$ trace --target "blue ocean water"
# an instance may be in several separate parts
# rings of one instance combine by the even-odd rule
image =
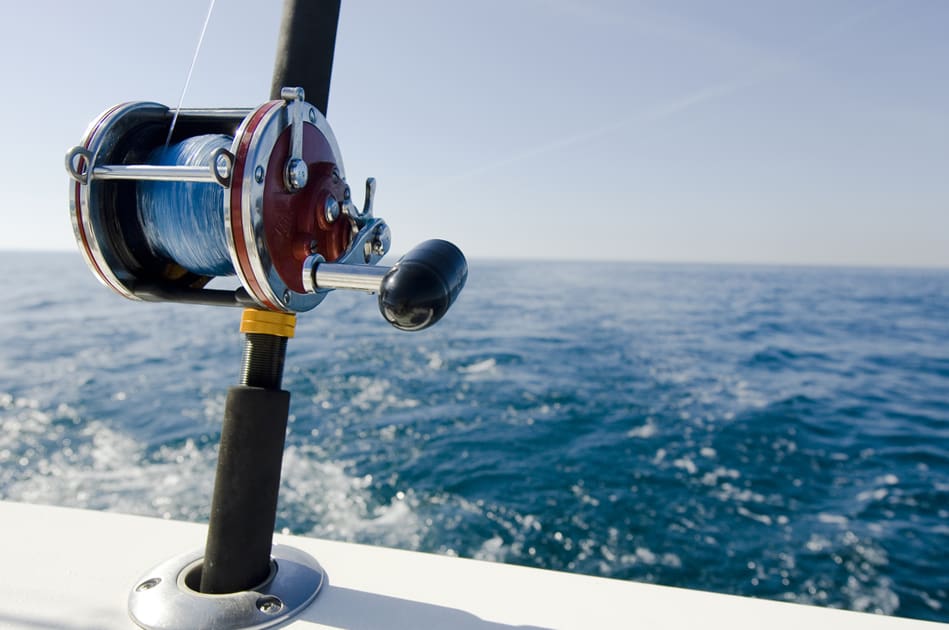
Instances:
[[[285,531],[613,577],[949,622],[949,271],[474,261],[466,290],[443,322],[424,333],[400,333],[382,322],[371,296],[338,293],[298,321],[297,337],[291,341],[284,384],[294,394],[277,527]],[[76,254],[0,254],[0,280],[0,498],[206,521],[224,396],[239,374],[238,310],[125,302],[96,283]]]

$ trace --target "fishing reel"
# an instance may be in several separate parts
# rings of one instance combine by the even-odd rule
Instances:
[[[106,111],[89,126],[80,145],[67,152],[66,168],[71,179],[70,208],[75,237],[89,267],[102,283],[128,299],[253,307],[291,314],[312,310],[333,289],[355,289],[377,294],[380,311],[389,322],[402,330],[419,330],[438,322],[463,288],[468,267],[461,250],[444,240],[422,242],[390,268],[376,266],[391,246],[389,226],[373,214],[374,179],[367,179],[362,207],[355,205],[335,135],[320,110],[306,102],[302,88],[283,88],[280,99],[267,102],[255,109],[184,109],[174,112],[164,105],[148,102],[123,103]],[[213,278],[236,275],[242,287],[233,291],[206,287]]]

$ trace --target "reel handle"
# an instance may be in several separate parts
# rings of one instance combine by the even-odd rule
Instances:
[[[445,240],[433,239],[421,243],[404,255],[383,277],[378,294],[378,303],[381,314],[391,324],[397,328],[408,331],[421,330],[432,325],[444,316],[464,286],[467,278],[467,262],[462,252],[453,244]]]
[[[422,330],[434,324],[444,316],[463,288],[467,279],[467,262],[461,250],[448,241],[433,239],[419,244],[397,261],[391,268],[343,263],[329,263],[308,259],[305,271],[306,287],[312,291],[335,289],[354,289],[378,294],[378,306],[383,317],[397,329],[409,331]]]

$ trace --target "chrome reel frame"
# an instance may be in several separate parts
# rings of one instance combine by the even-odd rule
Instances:
[[[70,211],[74,235],[88,266],[103,284],[128,299],[258,307],[293,313],[311,310],[323,300],[327,292],[293,288],[305,271],[307,257],[315,256],[328,261],[375,265],[389,249],[389,231],[383,220],[372,217],[373,179],[367,182],[367,198],[361,211],[352,201],[338,144],[329,124],[317,108],[304,101],[301,89],[288,89],[282,100],[269,101],[255,109],[183,109],[178,113],[175,138],[218,132],[234,137],[230,149],[216,151],[207,167],[146,165],[147,155],[165,140],[173,114],[166,106],[151,102],[129,102],[110,107],[87,128],[80,145],[67,152],[66,167],[71,180]],[[156,180],[214,183],[223,187],[225,230],[231,262],[243,288],[233,291],[204,288],[214,277],[191,273],[172,260],[159,259],[150,252],[136,216],[135,181]],[[265,219],[273,194],[297,194],[309,186],[321,186],[314,176],[307,181],[307,160],[333,163],[334,180],[343,190],[333,221],[347,222],[346,247],[339,255],[329,256],[315,248],[296,254],[270,247],[272,236],[294,228],[295,213],[323,213],[323,208],[300,207],[303,201],[291,202],[292,212],[268,223]],[[314,128],[329,151],[329,155],[306,155],[302,141],[306,125]],[[266,174],[275,161],[287,167],[280,180],[287,189],[276,191]],[[275,146],[284,135],[292,136],[288,156],[274,156]],[[296,270],[293,274],[278,272],[280,266]]]

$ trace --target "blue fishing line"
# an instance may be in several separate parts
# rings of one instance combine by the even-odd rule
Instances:
[[[148,244],[154,254],[170,259],[191,272],[207,276],[233,275],[235,272],[228,249],[225,231],[224,188],[214,183],[157,181],[141,181],[137,186],[138,214]],[[212,152],[219,148],[230,148],[232,137],[210,134],[190,138],[169,147],[160,147],[150,154],[150,163],[158,165],[208,166]]]

